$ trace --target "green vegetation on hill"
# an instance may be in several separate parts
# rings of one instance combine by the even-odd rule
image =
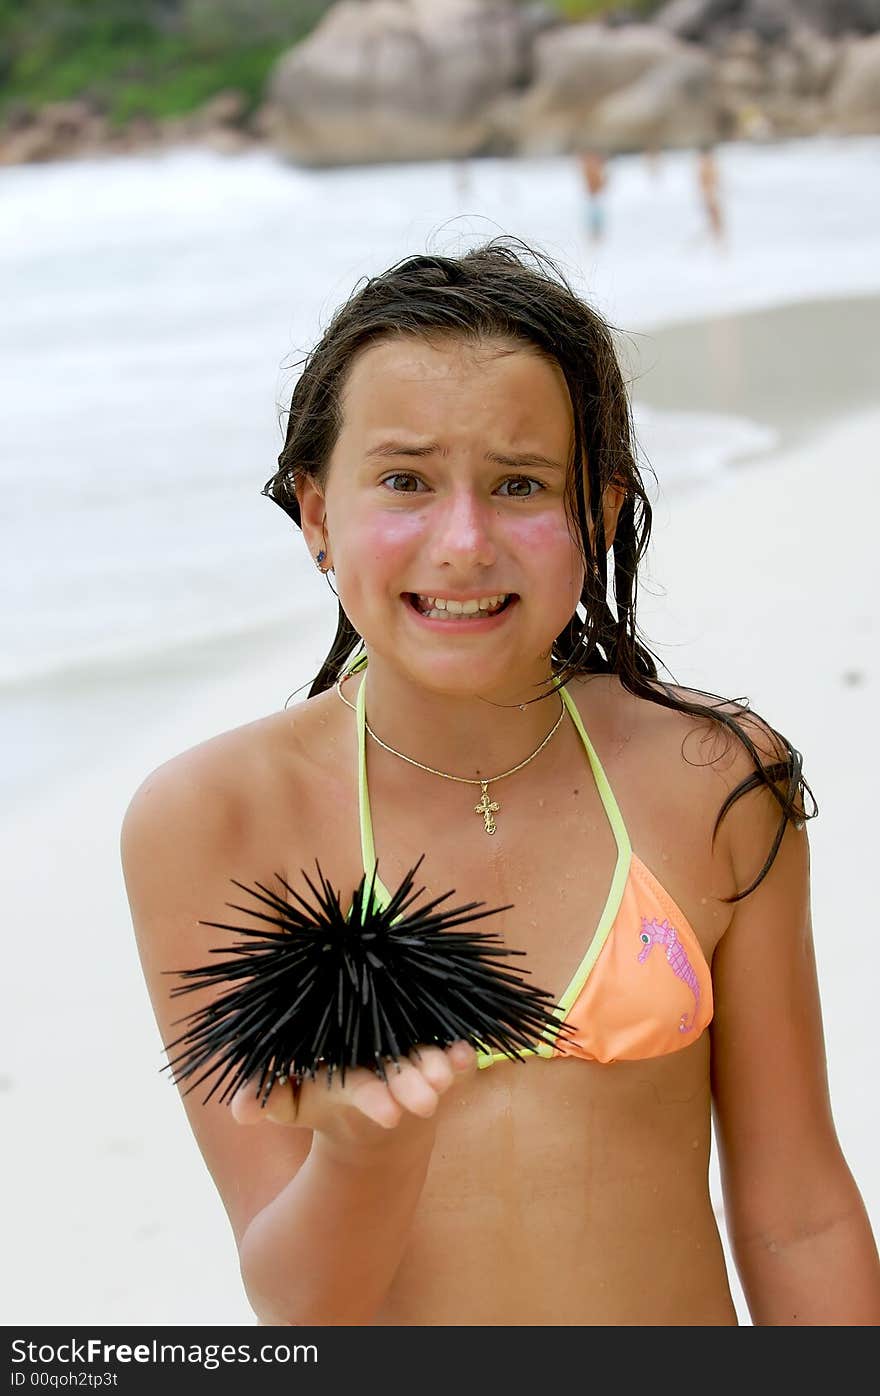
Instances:
[[[245,94],[250,107],[258,106],[267,74],[279,54],[305,36],[328,7],[331,0],[145,0],[27,0],[0,0],[0,104],[7,109],[11,102],[33,105],[86,97],[118,125],[139,114],[157,117],[184,115],[224,88],[237,88]]]
[[[136,114],[159,118],[186,115],[222,89],[235,88],[244,93],[250,110],[259,104],[267,76],[278,55],[308,34],[333,0],[24,0],[0,0],[0,114],[14,103],[36,108],[46,103],[85,97],[106,113],[112,124],[123,124]],[[632,0],[624,6],[593,0],[549,0],[550,5],[571,19],[590,18],[621,7],[632,13],[646,13],[658,6],[659,0]]]
[[[559,11],[567,17],[574,20],[583,20],[596,18],[608,13],[617,11],[636,18],[648,17],[654,11],[660,8],[665,0],[621,0],[616,4],[608,3],[608,0],[549,0],[550,7]]]

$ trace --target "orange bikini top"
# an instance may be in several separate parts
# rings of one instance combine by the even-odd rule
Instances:
[[[547,1058],[572,1057],[601,1062],[647,1059],[671,1053],[695,1043],[713,1017],[712,977],[696,934],[665,888],[633,851],[618,805],[575,705],[564,685],[558,690],[584,745],[602,803],[617,843],[617,859],[607,899],[596,930],[581,961],[555,1009],[556,1016],[569,1027],[566,1035],[523,1052]],[[363,867],[370,877],[376,864],[366,767],[365,680],[360,685],[356,703],[359,771],[359,810]],[[509,1059],[503,1053],[480,1052],[477,1065],[484,1068]],[[377,877],[373,894],[380,905],[387,905],[392,896]],[[347,672],[354,673],[366,663],[365,654]]]

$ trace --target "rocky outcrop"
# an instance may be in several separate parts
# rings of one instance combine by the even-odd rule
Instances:
[[[672,0],[650,22],[563,23],[538,6],[524,7],[507,0],[418,0],[340,0],[313,34],[281,60],[271,83],[271,137],[285,155],[304,164],[324,164],[506,153],[536,156],[564,153],[590,145],[609,152],[701,144],[725,138],[775,138],[826,132],[880,130],[880,89],[875,80],[874,39],[861,36],[880,25],[880,0]]]
[[[730,34],[717,50],[714,61],[714,98],[722,129],[733,138],[802,136],[827,130],[829,125],[828,100],[841,58],[841,46],[811,29],[803,27],[794,31],[786,44],[765,45],[752,31],[742,30]]]
[[[35,111],[21,104],[7,113],[6,126],[0,133],[0,165],[47,162],[60,159],[85,158],[172,147],[182,143],[203,145],[223,153],[232,153],[249,148],[265,139],[266,134],[246,118],[246,99],[240,91],[230,89],[218,93],[200,108],[185,117],[157,121],[143,116],[132,119],[123,127],[113,127],[104,115],[85,100],[49,104]]]
[[[646,24],[619,11],[604,22],[570,23],[548,4],[495,0],[338,0],[310,35],[285,53],[271,73],[261,109],[250,115],[241,94],[225,91],[188,117],[159,123],[141,119],[118,131],[86,102],[59,103],[35,112],[20,108],[10,112],[0,136],[0,164],[198,142],[232,154],[257,142],[270,144],[292,162],[313,166],[502,154],[535,156],[561,154],[591,146],[609,153],[705,143],[727,138],[768,139],[817,134],[880,133],[880,0],[670,0]]]
[[[696,146],[715,142],[722,133],[722,124],[712,96],[712,66],[707,57],[698,51],[683,51],[653,67],[639,79],[608,96],[597,106],[578,138],[578,145],[590,144],[608,152],[656,149],[661,147]]]
[[[5,128],[0,139],[0,164],[34,163],[66,158],[106,147],[111,136],[105,119],[84,100],[48,104],[37,112],[19,104],[7,113]]]
[[[348,163],[467,155],[492,149],[499,127],[490,114],[494,100],[525,85],[530,77],[532,39],[546,21],[542,14],[501,0],[378,0],[369,4],[340,0],[311,34],[280,61],[270,79],[267,96],[274,114],[273,138],[285,155],[303,164]]]
[[[613,28],[597,23],[566,26],[542,37],[535,44],[534,81],[520,102],[517,151],[531,155],[555,153],[587,144],[598,144],[608,151],[645,148],[655,142],[666,144],[690,143],[714,137],[716,124],[708,96],[712,70],[708,59],[697,49],[650,25],[636,24]]]
[[[835,80],[830,92],[829,107],[830,126],[833,130],[849,133],[876,133],[880,127],[878,120],[878,107],[880,103],[880,34],[869,38],[848,44],[845,48]]]
[[[880,0],[671,0],[653,16],[653,22],[660,28],[678,38],[711,47],[722,44],[731,34],[745,32],[752,34],[761,42],[773,44],[786,41],[796,30],[806,27],[826,36],[856,35],[874,33],[880,26]]]

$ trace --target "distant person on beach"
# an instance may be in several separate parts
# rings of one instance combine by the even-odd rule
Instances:
[[[711,237],[717,242],[723,241],[725,230],[721,206],[719,173],[714,148],[707,144],[700,148],[697,159],[697,181],[700,198]]]
[[[648,171],[652,178],[657,179],[662,173],[662,148],[658,140],[652,140],[645,146],[644,153],[644,158]]]
[[[736,1326],[738,1319],[708,1179],[714,1115],[727,1235],[754,1325],[875,1326],[880,1320],[880,1268],[869,1216],[834,1129],[811,927],[809,820],[818,813],[796,746],[747,703],[665,680],[636,620],[639,564],[650,548],[652,516],[612,329],[547,256],[502,237],[455,256],[412,255],[358,284],[310,350],[293,390],[278,468],[264,486],[332,592],[326,622],[337,631],[304,699],[171,755],[133,793],[122,824],[122,866],[137,943],[160,1034],[170,1055],[183,1009],[172,976],[235,944],[229,909],[242,879],[308,896],[302,873],[319,863],[343,902],[331,934],[359,941],[350,898],[364,877],[374,877],[377,915],[416,863],[426,898],[495,908],[488,927],[552,1004],[550,1035],[500,1053],[452,1020],[395,1065],[392,1053],[326,1081],[280,1062],[264,1105],[254,1075],[224,1103],[203,1086],[182,1093],[189,1122],[232,1225],[243,1286],[260,1324],[302,1326]],[[201,991],[210,1017],[224,985]]]
[[[606,219],[605,194],[608,178],[607,167],[604,155],[592,147],[579,153],[578,161],[586,197],[585,204],[585,219],[587,232],[591,241],[597,242],[605,235]]]
[[[452,165],[454,186],[457,196],[462,199],[470,195],[472,188],[470,162],[467,157],[460,157],[453,160]]]

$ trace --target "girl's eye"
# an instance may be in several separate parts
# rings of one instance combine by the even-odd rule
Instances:
[[[385,478],[380,482],[384,485],[389,485],[390,481],[403,480],[418,483],[417,477],[411,474],[398,472]],[[392,486],[393,492],[406,492],[415,493],[416,491],[408,488],[400,490],[394,489]]]
[[[507,496],[513,498],[529,498],[534,497],[534,493],[542,491],[546,488],[542,483],[530,477],[511,477],[504,481],[502,485],[514,485],[518,487],[525,485],[537,485],[537,491],[525,493],[518,488],[515,493]]]
[[[544,490],[545,486],[540,482],[530,477],[511,477],[502,482],[502,488],[507,485],[513,485],[517,487],[514,492],[505,496],[512,498],[532,498],[536,493]],[[403,472],[397,472],[385,478],[379,483],[390,487],[392,492],[405,493],[416,493],[417,489],[410,487],[419,483],[418,477],[412,474]],[[403,488],[398,488],[390,482],[401,480],[407,481],[411,484]],[[537,487],[535,491],[524,492],[521,487],[533,485]]]

